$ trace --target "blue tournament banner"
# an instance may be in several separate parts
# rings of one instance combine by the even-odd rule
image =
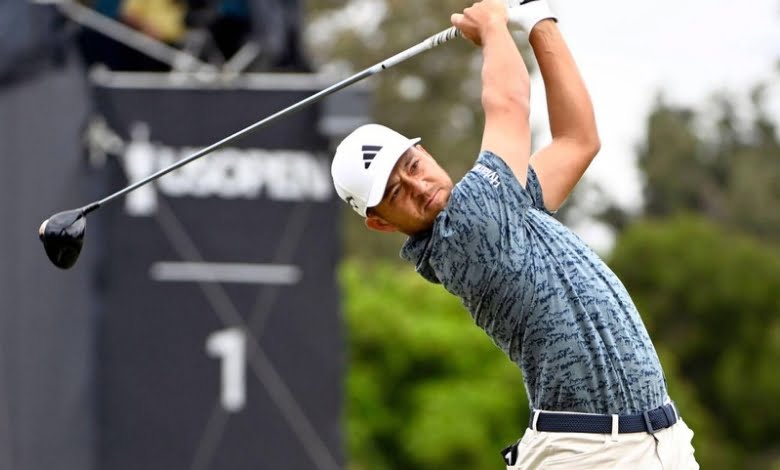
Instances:
[[[129,194],[99,217],[103,235],[105,304],[99,331],[98,367],[101,434],[99,468],[106,470],[257,469],[305,468],[334,470],[343,466],[341,419],[345,353],[335,270],[340,257],[338,221],[341,208],[330,180],[331,139],[327,131],[345,120],[317,104],[285,118]],[[140,179],[320,90],[324,84],[312,75],[257,75],[242,77],[227,86],[177,82],[167,75],[102,73],[94,77],[99,116],[91,122],[88,132],[92,161],[107,161],[113,190]]]

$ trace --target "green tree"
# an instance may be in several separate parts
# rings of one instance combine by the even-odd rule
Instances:
[[[770,468],[771,464],[780,465],[780,410],[775,403],[780,394],[780,377],[777,372],[780,358],[780,252],[773,246],[723,228],[700,217],[681,216],[664,221],[643,221],[632,224],[620,238],[612,254],[611,265],[631,293],[664,360],[673,396],[677,399],[679,391],[684,401],[683,410],[692,412],[691,425],[697,433],[698,456],[704,468]]]
[[[775,243],[780,242],[780,178],[780,140],[775,122],[765,108],[767,83],[760,83],[750,92],[748,118],[740,118],[737,112],[738,98],[722,92],[715,96],[702,110],[671,104],[660,96],[647,121],[647,134],[638,149],[638,163],[644,177],[644,214],[659,217],[687,211],[698,213],[719,224],[738,229]],[[611,205],[601,216],[603,220],[620,229],[630,221],[630,217]]]
[[[641,309],[664,362],[674,397],[682,401],[697,434],[696,445],[704,468],[780,468],[780,438],[780,417],[772,403],[780,393],[780,379],[776,373],[780,352],[780,258],[776,247],[780,239],[780,145],[775,118],[768,113],[765,106],[768,83],[759,83],[749,93],[747,116],[737,112],[739,98],[721,91],[702,109],[673,105],[660,96],[647,122],[647,136],[638,148],[638,162],[645,179],[643,216],[654,221],[638,220],[612,206],[600,216],[622,232],[611,262]]]
[[[347,437],[350,469],[393,470],[438,468],[503,469],[499,450],[520,437],[528,421],[527,399],[520,372],[473,322],[458,300],[440,287],[426,282],[414,272],[388,262],[374,262],[369,266],[353,261],[344,264],[341,272],[346,317],[349,325],[349,372],[347,384]]]

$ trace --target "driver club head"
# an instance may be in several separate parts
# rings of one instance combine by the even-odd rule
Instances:
[[[53,215],[42,223],[39,229],[39,237],[43,244],[47,256],[54,265],[62,269],[69,269],[76,263],[81,251],[86,228],[86,216],[82,208],[61,212]]]

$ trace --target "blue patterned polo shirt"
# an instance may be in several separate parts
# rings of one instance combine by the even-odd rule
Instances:
[[[504,161],[490,152],[482,152],[475,166],[453,189],[448,204],[437,217],[430,232],[408,238],[400,256],[415,264],[417,272],[431,282],[440,283],[450,292],[459,297],[477,324],[522,370],[529,400],[533,409],[611,414],[634,414],[661,406],[666,399],[665,381],[658,357],[636,307],[621,282],[599,257],[574,233],[545,211],[540,184],[530,165],[525,189]]]

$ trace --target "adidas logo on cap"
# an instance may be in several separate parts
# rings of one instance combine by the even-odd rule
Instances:
[[[367,169],[370,167],[372,162],[378,153],[381,151],[382,147],[375,145],[365,145],[362,147],[363,155],[364,168]]]

